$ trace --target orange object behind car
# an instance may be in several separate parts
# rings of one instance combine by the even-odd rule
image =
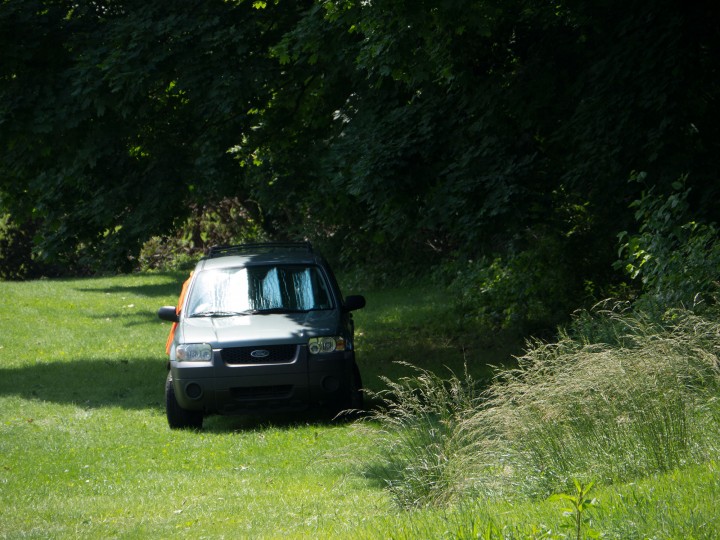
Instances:
[[[193,273],[191,271],[190,275],[183,284],[176,309],[176,313],[179,315],[182,308],[183,303],[186,296],[188,287]],[[166,344],[166,353],[170,355],[170,351],[174,336],[178,323],[174,322],[171,327],[169,335]]]

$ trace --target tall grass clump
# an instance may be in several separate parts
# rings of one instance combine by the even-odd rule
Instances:
[[[368,418],[380,423],[382,436],[371,475],[383,481],[397,504],[403,508],[419,507],[449,503],[464,493],[468,479],[456,458],[469,443],[462,427],[463,421],[479,407],[481,396],[479,383],[466,371],[462,378],[451,371],[449,379],[443,379],[433,372],[402,363],[415,371],[416,376],[402,377],[396,381],[381,377],[387,388],[373,395],[382,401],[383,406],[371,412]]]
[[[487,389],[480,392],[473,381],[459,380],[442,381],[426,373],[393,386],[393,400],[374,416],[386,427],[389,449],[386,460],[390,488],[402,503],[437,504],[462,494],[492,497],[541,497],[570,490],[576,480],[606,484],[628,481],[706,461],[720,449],[715,447],[720,434],[720,371],[719,366],[720,324],[685,311],[673,311],[662,320],[654,321],[640,314],[606,309],[579,317],[575,325],[552,343],[532,342],[518,361],[518,367],[501,372]]]
[[[705,460],[712,454],[717,436],[718,392],[720,385],[718,355],[720,328],[717,324],[687,312],[671,312],[664,323],[648,320],[642,315],[607,311],[598,315],[598,325],[616,329],[616,342],[588,342],[581,334],[573,338],[567,333],[561,333],[556,343],[535,343],[519,361],[519,367],[504,374],[490,390],[487,406],[467,422],[479,442],[493,441],[492,449],[504,456],[514,482],[529,493],[544,494],[567,489],[574,478],[593,479],[607,483],[621,482]]]

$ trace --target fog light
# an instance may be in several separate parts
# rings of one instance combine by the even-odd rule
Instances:
[[[322,384],[323,389],[327,392],[334,392],[338,390],[340,386],[340,382],[337,378],[333,377],[327,377],[323,379]]]
[[[200,385],[196,383],[189,383],[185,388],[185,392],[188,398],[195,400],[202,398],[203,393],[202,389]]]

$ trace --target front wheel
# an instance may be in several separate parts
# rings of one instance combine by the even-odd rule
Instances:
[[[341,419],[350,419],[358,416],[362,411],[364,407],[364,395],[362,389],[362,382],[359,370],[357,365],[354,362],[350,370],[349,379],[346,392],[342,398],[336,410],[337,414],[334,418]]]
[[[168,423],[171,429],[193,429],[198,430],[202,428],[203,418],[202,412],[198,411],[190,411],[182,408],[177,401],[173,383],[172,374],[168,373],[165,386],[166,408],[166,412]]]

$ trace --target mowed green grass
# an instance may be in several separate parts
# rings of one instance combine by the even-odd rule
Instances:
[[[387,437],[377,425],[363,423],[361,430],[351,423],[333,423],[319,415],[208,418],[202,432],[170,431],[164,414],[165,340],[170,326],[156,319],[157,306],[175,303],[184,274],[151,274],[116,277],[0,284],[0,538],[511,538],[567,538],[571,519],[562,514],[568,503],[546,500],[467,500],[446,508],[422,508],[410,511],[399,508],[376,473],[378,456]],[[360,367],[367,387],[375,391],[383,390],[382,375],[394,379],[415,372],[395,361],[410,362],[443,375],[450,368],[457,372],[467,367],[477,379],[491,373],[488,364],[502,365],[519,346],[501,336],[474,335],[457,319],[443,291],[419,286],[414,288],[378,291],[345,290],[367,294],[368,307],[356,313]],[[588,512],[589,526],[610,538],[718,538],[720,479],[717,462],[713,461],[622,485],[604,485],[601,478],[592,493],[600,502]]]
[[[391,519],[397,512],[381,483],[367,476],[369,450],[374,444],[372,429],[360,432],[347,423],[334,424],[316,415],[208,418],[201,433],[169,430],[164,413],[165,341],[170,326],[156,318],[157,307],[175,303],[184,274],[153,274],[100,278],[0,283],[0,538],[287,537],[352,537],[364,530],[374,531],[372,521]],[[356,314],[360,365],[366,385],[375,391],[382,389],[380,375],[399,376],[405,372],[394,360],[461,368],[471,355],[478,370],[487,370],[480,356],[488,351],[487,345],[472,350],[432,328],[442,307],[442,291],[397,291],[368,294],[368,307]]]
[[[256,419],[210,418],[203,433],[168,430],[163,407],[165,368],[164,342],[169,328],[154,315],[159,305],[175,303],[182,276],[155,275],[97,279],[0,284],[0,538],[214,537],[348,537],[362,521],[389,511],[386,493],[363,476],[357,455],[373,442],[357,435],[350,426],[297,417]]]

